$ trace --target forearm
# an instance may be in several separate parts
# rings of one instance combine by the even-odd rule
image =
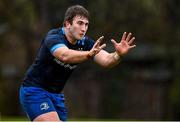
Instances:
[[[107,52],[103,50],[104,51],[102,51],[98,54],[95,56],[95,62],[104,67],[110,68],[118,64],[119,64],[119,63],[121,59],[121,58],[116,52],[110,53]]]
[[[54,53],[54,56],[60,60],[66,63],[79,63],[83,62],[87,60],[92,56],[89,55],[89,51],[80,51],[69,49],[65,49],[62,51],[58,51]]]
[[[108,54],[105,60],[105,66],[110,68],[115,66],[115,65],[119,64],[120,60],[120,57],[116,52],[112,52],[114,53],[110,53],[109,56]]]
[[[89,53],[89,51],[78,51],[69,49],[64,55],[64,59],[63,60],[67,63],[80,63],[89,59],[90,58]]]

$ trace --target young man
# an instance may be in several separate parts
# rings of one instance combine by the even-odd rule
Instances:
[[[67,117],[67,111],[65,107],[64,100],[64,96],[62,91],[67,80],[73,71],[79,63],[92,59],[98,64],[104,67],[111,67],[117,65],[120,61],[120,57],[126,54],[130,49],[135,47],[135,45],[131,45],[135,38],[131,37],[131,33],[127,34],[125,31],[119,44],[115,40],[111,40],[114,45],[116,51],[112,53],[109,53],[102,49],[107,45],[103,44],[103,45],[100,44],[103,37],[100,37],[96,42],[91,39],[85,35],[88,29],[89,21],[89,14],[87,10],[83,7],[79,5],[75,5],[68,8],[65,14],[64,22],[62,28],[54,29],[49,31],[45,38],[42,42],[36,58],[34,62],[30,67],[27,72],[24,78],[22,85],[20,89],[20,101],[26,113],[31,121],[66,121]]]

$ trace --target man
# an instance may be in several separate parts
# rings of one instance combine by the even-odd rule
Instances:
[[[127,34],[125,31],[119,44],[115,40],[111,40],[114,45],[116,51],[112,53],[109,53],[102,49],[107,45],[103,44],[100,44],[103,37],[100,37],[96,42],[91,39],[85,35],[88,29],[89,21],[89,14],[87,10],[83,7],[79,5],[75,5],[68,8],[65,14],[64,22],[62,28],[54,29],[50,30],[42,42],[36,58],[34,62],[30,67],[27,72],[24,78],[22,85],[20,89],[20,101],[26,113],[31,121],[66,121],[67,117],[67,111],[65,107],[64,100],[64,96],[62,91],[67,80],[73,71],[79,63],[92,59],[98,64],[104,67],[111,67],[117,65],[120,61],[120,57],[126,54],[130,49],[136,47],[132,44],[135,38],[131,37],[131,33]]]

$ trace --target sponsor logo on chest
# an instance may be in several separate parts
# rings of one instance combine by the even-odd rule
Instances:
[[[56,58],[54,58],[54,61],[58,64],[64,67],[65,68],[69,68],[71,70],[75,69],[77,66],[78,65],[73,65],[67,64],[63,62]]]

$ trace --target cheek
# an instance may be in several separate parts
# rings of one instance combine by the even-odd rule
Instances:
[[[76,27],[76,25],[73,29],[74,32],[72,33],[77,34],[80,32],[80,29],[81,31],[80,27]]]
[[[70,30],[72,31],[70,32],[74,32],[78,30],[77,29],[75,26],[71,26]]]
[[[74,31],[79,31],[80,29],[80,27],[78,26],[74,26]]]
[[[78,29],[76,28],[72,28],[72,31],[71,31],[74,36],[78,33]]]
[[[72,36],[76,38],[77,38],[78,33],[78,29],[74,27],[71,27],[70,30]]]

